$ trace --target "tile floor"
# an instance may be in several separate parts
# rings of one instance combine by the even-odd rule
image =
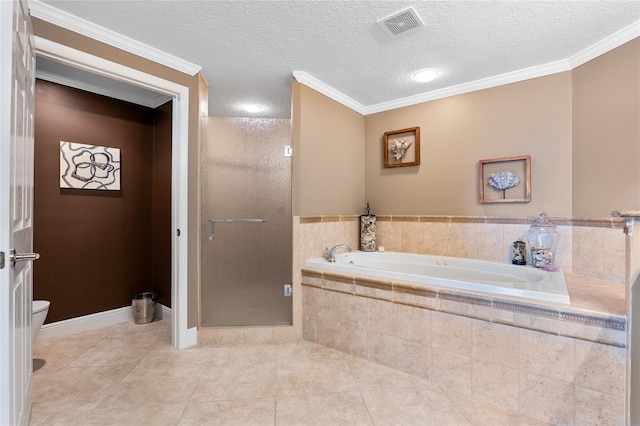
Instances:
[[[164,320],[143,325],[124,323],[77,335],[40,342],[34,345],[34,380],[31,425],[101,425],[374,425],[540,425],[544,423],[471,397],[448,391],[421,379],[309,342],[269,344],[204,345],[185,350],[175,350],[170,345],[170,324]]]

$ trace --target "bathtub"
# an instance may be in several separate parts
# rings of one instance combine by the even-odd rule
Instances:
[[[569,304],[570,300],[562,271],[551,272],[528,266],[522,266],[470,259],[397,252],[354,252],[336,254],[336,263],[331,263],[322,258],[309,259],[305,262],[307,267],[328,271],[395,280],[412,282],[495,295],[503,295],[530,300]]]

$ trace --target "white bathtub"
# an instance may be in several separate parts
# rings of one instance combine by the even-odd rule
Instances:
[[[330,271],[366,276],[413,282],[498,295],[505,295],[539,301],[548,301],[566,304],[571,303],[562,271],[551,272],[528,266],[520,266],[470,259],[396,252],[354,252],[336,254],[336,263],[331,263],[322,258],[309,259],[306,263],[307,267]]]

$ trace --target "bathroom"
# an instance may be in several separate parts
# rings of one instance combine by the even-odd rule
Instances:
[[[453,240],[432,237],[453,226],[446,222],[415,220],[419,216],[458,216],[455,229],[457,255],[503,261],[509,260],[506,245],[514,234],[501,234],[513,218],[532,217],[543,211],[566,221],[582,218],[610,218],[610,212],[636,203],[638,146],[633,121],[637,114],[637,99],[630,99],[628,106],[621,103],[637,84],[637,39],[574,70],[364,117],[302,84],[294,82],[293,142],[295,154],[293,170],[294,264],[293,333],[301,334],[302,310],[300,269],[307,257],[320,255],[324,247],[339,243],[357,246],[358,233],[354,217],[362,213],[366,202],[371,204],[373,213],[392,217],[386,225],[381,227],[379,238],[390,249],[447,253]],[[565,227],[560,252],[563,266],[624,285],[624,233],[621,226],[612,229],[587,226],[571,231]],[[532,202],[523,204],[482,205],[477,202],[477,161],[481,159],[522,154],[532,155]],[[381,169],[381,136],[384,132],[419,125],[422,131],[422,159],[420,167]],[[189,327],[198,325],[196,292],[190,291]],[[332,126],[302,125],[296,118],[313,119],[321,115]],[[411,228],[403,227],[403,222],[420,223],[421,238],[413,240]],[[628,184],[624,191],[612,191],[609,182],[624,182]],[[499,218],[492,223],[477,225],[484,217]],[[197,280],[189,278],[190,289],[197,288]],[[596,114],[589,107],[595,104],[603,106]],[[191,239],[191,248],[205,242]],[[192,81],[188,85],[196,92],[198,84]],[[600,178],[603,173],[610,177],[605,183]],[[345,147],[344,140],[357,141]],[[395,224],[393,217],[404,218]]]

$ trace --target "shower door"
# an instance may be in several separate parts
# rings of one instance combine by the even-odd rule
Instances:
[[[291,157],[285,155],[285,147],[290,144],[291,121],[283,119],[264,119],[204,117],[202,121],[202,231],[200,309],[200,326],[227,326],[291,324],[292,310],[291,296],[285,296],[285,285],[292,283]]]

